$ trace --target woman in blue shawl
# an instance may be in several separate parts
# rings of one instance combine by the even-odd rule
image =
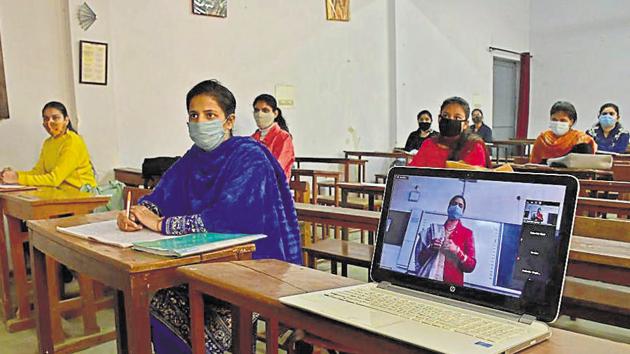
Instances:
[[[132,207],[130,219],[123,212],[118,215],[118,226],[125,231],[134,231],[145,227],[169,236],[200,232],[242,233],[265,234],[266,238],[257,241],[253,258],[273,258],[297,264],[302,264],[298,221],[284,172],[273,155],[261,144],[248,137],[232,137],[231,130],[234,124],[236,102],[233,93],[216,81],[208,80],[198,84],[189,91],[186,98],[189,134],[195,144],[164,175],[152,193],[141,200],[138,206]],[[190,353],[189,310],[187,285],[158,291],[151,301],[151,321],[155,353]],[[206,299],[206,353],[223,353],[231,348],[231,318],[229,306],[215,299]]]

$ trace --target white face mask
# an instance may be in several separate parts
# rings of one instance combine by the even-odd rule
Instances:
[[[570,127],[568,122],[552,121],[551,120],[549,126],[553,133],[558,136],[562,136],[566,134],[569,131]]]
[[[269,112],[265,113],[265,112],[260,111],[254,113],[254,118],[259,129],[265,129],[269,127],[273,124],[275,118],[275,114],[273,112]]]

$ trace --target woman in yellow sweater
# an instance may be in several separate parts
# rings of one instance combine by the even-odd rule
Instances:
[[[31,171],[14,171],[7,168],[0,173],[0,181],[7,184],[16,183],[29,186],[42,186],[57,187],[65,189],[79,189],[85,185],[96,186],[96,182],[93,169],[87,148],[83,140],[72,127],[66,108],[62,103],[53,101],[46,104],[42,110],[43,126],[50,135],[44,142],[41,150],[39,159]]]

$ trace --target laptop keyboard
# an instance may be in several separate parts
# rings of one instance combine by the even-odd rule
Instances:
[[[468,335],[494,343],[498,343],[519,335],[524,334],[525,330],[522,326],[489,319],[483,316],[476,316],[468,312],[453,311],[440,306],[432,305],[428,302],[423,302],[392,294],[377,288],[367,288],[363,287],[330,292],[324,295],[343,301],[386,312],[406,319]]]

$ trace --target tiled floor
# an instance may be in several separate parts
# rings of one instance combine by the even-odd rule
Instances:
[[[557,321],[553,325],[557,327],[623,342],[630,343],[630,330],[601,324],[584,320],[572,321],[564,316]],[[37,353],[37,347],[36,334],[34,329],[13,333],[8,333],[4,325],[0,325],[0,353],[7,354],[26,354]],[[110,309],[99,312],[98,317],[98,322],[102,330],[112,330],[114,327],[114,312]],[[70,337],[81,335],[82,326],[80,318],[69,320],[63,320],[63,326],[65,331]],[[87,354],[95,354],[116,353],[116,344],[114,340],[91,348],[81,352]],[[367,281],[367,269],[351,266],[349,266],[349,277],[360,280]],[[326,262],[318,263],[318,268],[323,271],[330,271],[330,264]],[[264,344],[259,343],[257,350],[258,353],[264,353]]]

